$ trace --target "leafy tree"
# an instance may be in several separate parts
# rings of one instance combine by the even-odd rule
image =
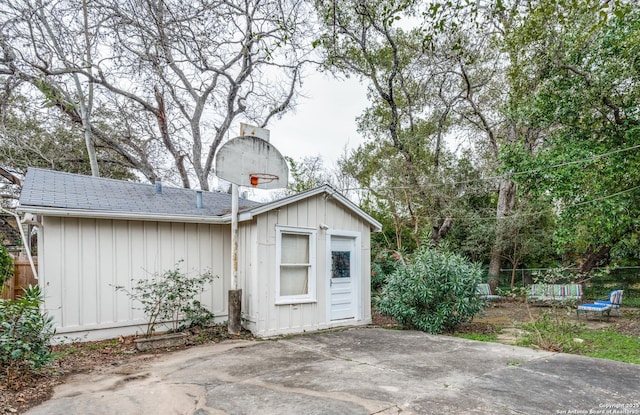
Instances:
[[[379,199],[390,213],[396,233],[396,249],[401,250],[406,243],[405,232],[409,227],[413,245],[418,246],[428,232],[430,245],[435,245],[465,219],[477,212],[461,212],[461,200],[469,190],[467,183],[450,180],[459,164],[468,162],[448,150],[444,140],[468,140],[474,152],[473,167],[482,171],[476,184],[497,197],[488,197],[493,203],[494,226],[486,229],[493,232],[489,259],[489,273],[497,278],[503,256],[502,249],[508,241],[508,231],[502,227],[506,218],[516,212],[516,182],[495,174],[501,162],[499,156],[504,145],[515,141],[519,133],[535,136],[535,132],[503,110],[507,101],[509,89],[505,77],[509,56],[498,46],[510,19],[496,12],[505,8],[500,3],[480,9],[475,2],[451,1],[444,7],[439,3],[388,0],[381,2],[359,2],[356,7],[347,2],[316,2],[326,30],[318,43],[323,46],[328,64],[335,70],[369,81],[371,104],[359,121],[360,130],[369,140],[355,152],[346,168],[370,192],[369,197]]]
[[[292,179],[289,183],[287,190],[293,194],[312,189],[322,185],[326,183],[330,184],[332,180],[330,173],[326,169],[323,160],[321,156],[305,157],[297,163],[292,157],[284,156],[289,166]]]
[[[638,209],[640,186],[637,175],[628,173],[640,168],[640,123],[638,107],[640,100],[640,74],[636,57],[640,54],[640,11],[630,3],[587,1],[579,3],[560,0],[540,0],[529,4],[528,9],[514,21],[514,26],[506,44],[515,58],[509,74],[513,87],[511,107],[514,114],[544,132],[544,143],[534,154],[521,151],[522,146],[515,146],[505,153],[504,158],[507,167],[522,187],[522,191],[530,193],[554,207],[558,214],[558,226],[553,238],[558,252],[574,258],[584,274],[595,266],[609,262],[611,252],[626,252],[629,241],[636,239],[640,228]]]
[[[516,213],[503,219],[503,228],[507,236],[503,241],[504,245],[500,248],[504,258],[511,266],[510,288],[514,289],[515,285],[516,269],[520,265],[535,266],[554,258],[552,250],[552,228],[554,224],[553,217],[547,210],[539,206],[529,204],[524,206],[519,206]],[[520,198],[521,203],[528,202],[526,198]]]
[[[369,193],[363,197],[378,199],[380,205],[390,212],[396,234],[395,249],[402,250],[404,242],[403,235],[410,234],[409,245],[419,246],[424,227],[431,231],[431,244],[437,244],[450,228],[451,220],[444,215],[443,208],[448,203],[441,189],[435,190],[431,183],[442,183],[440,176],[449,156],[444,148],[443,137],[449,125],[450,105],[444,111],[428,109],[434,104],[429,86],[435,83],[439,85],[447,81],[435,77],[432,69],[436,63],[432,56],[423,52],[421,31],[414,29],[405,29],[397,23],[415,13],[418,2],[411,1],[359,2],[355,7],[349,2],[322,1],[315,3],[326,30],[318,42],[325,54],[327,65],[333,70],[360,77],[368,82],[371,104],[359,121],[359,131],[370,139],[342,165],[346,172],[357,180]]]

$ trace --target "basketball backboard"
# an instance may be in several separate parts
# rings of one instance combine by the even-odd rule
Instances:
[[[289,170],[284,158],[278,150],[268,142],[255,136],[241,136],[232,139],[224,144],[219,150],[216,156],[216,175],[220,178],[240,186],[256,187],[263,189],[274,189],[287,187]]]

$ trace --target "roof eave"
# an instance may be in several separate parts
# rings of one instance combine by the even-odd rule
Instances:
[[[167,222],[201,223],[216,224],[230,224],[230,219],[226,217],[215,216],[155,214],[134,212],[104,211],[80,209],[69,209],[34,206],[20,206],[16,209],[20,214],[25,212],[41,216],[69,217],[80,218],[109,219],[150,221]]]
[[[287,197],[244,211],[239,214],[239,221],[245,221],[250,220],[254,217],[269,211],[321,194],[327,194],[339,201],[359,217],[370,225],[372,231],[379,232],[383,229],[381,223],[369,215],[352,202],[330,186],[325,184],[319,187]],[[230,217],[230,215],[224,215],[225,218]]]

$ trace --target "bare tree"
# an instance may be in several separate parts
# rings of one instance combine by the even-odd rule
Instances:
[[[294,102],[303,62],[310,48],[304,35],[309,22],[305,2],[293,0],[248,0],[242,1],[204,0],[197,2],[137,0],[87,0],[84,24],[77,24],[84,40],[75,44],[76,35],[65,22],[75,22],[83,15],[73,1],[60,0],[49,3],[11,0],[8,5],[9,17],[2,23],[4,62],[0,62],[0,73],[18,77],[42,89],[44,83],[52,101],[73,121],[82,126],[83,110],[78,111],[75,97],[65,94],[74,78],[83,77],[94,90],[95,109],[91,129],[98,143],[112,147],[150,180],[162,175],[165,180],[175,180],[185,187],[191,187],[194,179],[200,188],[208,190],[215,153],[240,115],[258,125],[266,125],[271,118],[287,110]],[[117,137],[100,134],[100,124],[108,120],[97,116],[101,114],[124,115],[120,124],[125,126]],[[42,30],[43,22],[54,20],[59,23],[54,30]],[[137,111],[135,123],[128,120],[131,111]],[[135,140],[129,132],[131,128],[142,126],[143,130],[135,130]],[[168,168],[162,153],[168,155],[172,168]],[[160,158],[152,159],[148,154],[158,154]]]

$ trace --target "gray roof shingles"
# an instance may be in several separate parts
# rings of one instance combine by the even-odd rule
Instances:
[[[231,208],[231,194],[216,192],[203,192],[203,208],[196,208],[196,190],[163,186],[161,194],[156,194],[155,185],[139,183],[67,173],[37,168],[29,168],[24,180],[19,203],[23,209],[29,207],[52,208],[67,210],[92,210],[106,212],[160,215],[211,216],[221,216],[229,213]],[[261,204],[245,199],[240,199],[239,204],[240,209],[252,208]]]

